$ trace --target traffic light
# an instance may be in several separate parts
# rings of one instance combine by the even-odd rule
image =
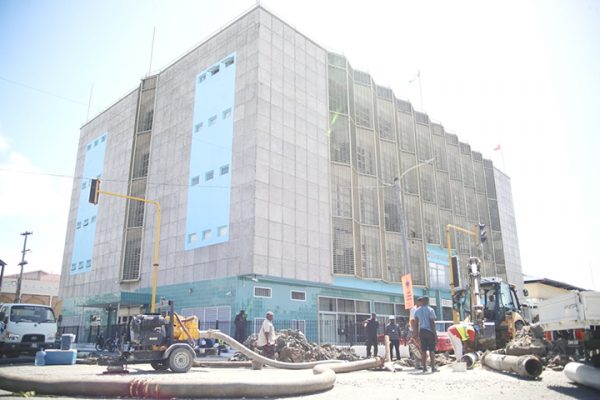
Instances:
[[[485,224],[480,223],[478,224],[479,230],[479,239],[481,244],[485,243],[487,239],[487,232],[485,229]]]
[[[451,264],[453,280],[452,285],[456,288],[460,286],[460,274],[458,260],[457,256],[452,256],[451,259]]]
[[[100,180],[98,179],[93,179],[91,180],[89,197],[89,203],[91,203],[97,205],[98,203],[98,199],[100,188]]]

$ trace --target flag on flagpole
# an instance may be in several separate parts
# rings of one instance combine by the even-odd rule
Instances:
[[[499,143],[494,149],[494,151],[496,151],[501,150],[501,146]]]

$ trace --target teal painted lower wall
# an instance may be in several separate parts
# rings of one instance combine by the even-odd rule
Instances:
[[[280,278],[260,277],[256,281],[249,276],[237,276],[218,279],[157,287],[157,300],[164,299],[174,301],[175,312],[182,313],[182,309],[214,307],[230,307],[231,311],[229,325],[239,310],[245,310],[249,321],[264,317],[267,311],[274,312],[276,321],[305,321],[313,326],[310,340],[316,340],[317,324],[319,317],[318,307],[319,297],[330,297],[354,300],[370,301],[374,311],[373,302],[404,304],[403,296],[400,285],[390,284],[384,282],[370,281],[349,277],[335,277],[333,285],[316,284],[309,282],[289,280]],[[134,293],[107,294],[75,299],[65,299],[62,310],[64,316],[82,314],[81,304],[98,304],[102,302],[111,302],[136,297]],[[443,299],[447,300],[451,298],[448,291],[430,290],[420,288],[415,291],[415,296],[428,295],[436,300],[435,308],[439,320],[443,319],[441,304]],[[253,296],[256,288],[270,288],[272,297],[266,298]],[[101,314],[106,316],[106,312],[101,309],[85,308],[84,324],[88,322],[87,314]],[[305,300],[292,300],[291,291],[305,292]],[[151,288],[139,289],[138,294],[150,296]]]

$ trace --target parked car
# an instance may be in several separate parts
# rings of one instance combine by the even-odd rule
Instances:
[[[453,348],[448,335],[447,330],[450,326],[454,324],[453,321],[436,321],[437,340],[436,347],[436,352],[453,352]]]

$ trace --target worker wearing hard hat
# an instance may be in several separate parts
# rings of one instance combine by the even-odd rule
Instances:
[[[461,360],[463,355],[463,349],[467,352],[474,351],[476,348],[476,338],[477,336],[476,331],[472,325],[465,323],[458,323],[460,324],[455,324],[449,327],[447,331],[449,339],[452,345],[457,362]]]

